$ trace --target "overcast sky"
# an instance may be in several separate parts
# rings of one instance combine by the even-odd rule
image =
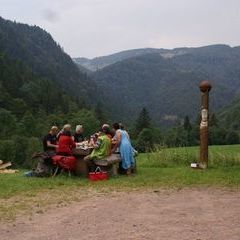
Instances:
[[[116,52],[128,49],[149,47],[158,48],[169,48],[195,46],[200,46],[221,43],[228,44],[232,46],[240,46],[240,0],[0,0],[0,15],[7,19],[14,20],[32,25],[37,25],[47,30],[64,49],[69,54],[73,57],[92,57],[110,54]]]

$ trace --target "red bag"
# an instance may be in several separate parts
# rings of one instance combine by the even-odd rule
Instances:
[[[68,170],[72,171],[76,170],[76,165],[77,161],[75,157],[73,156],[66,156],[56,155],[52,157],[53,163],[53,164],[58,166],[66,170]]]
[[[96,172],[89,172],[89,180],[94,181],[102,180],[106,180],[108,179],[108,175],[106,171],[103,171],[99,168],[101,167],[97,167],[95,171]]]

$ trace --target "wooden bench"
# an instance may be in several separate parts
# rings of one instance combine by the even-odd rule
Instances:
[[[117,176],[118,174],[119,164],[121,161],[121,159],[120,154],[111,154],[111,155],[105,158],[106,159],[97,160],[93,160],[94,164],[98,166],[103,170],[107,171],[108,172],[110,176]]]

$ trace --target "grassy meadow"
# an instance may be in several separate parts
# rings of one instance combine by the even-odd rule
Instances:
[[[178,148],[159,148],[154,152],[139,155],[137,159],[137,175],[130,177],[123,176],[113,177],[107,181],[91,182],[84,178],[80,177],[70,177],[62,175],[54,178],[28,178],[23,176],[24,170],[22,170],[17,174],[0,174],[0,218],[12,218],[19,211],[32,209],[33,206],[38,207],[46,206],[53,203],[67,203],[73,201],[78,201],[90,194],[97,193],[106,194],[110,192],[118,191],[151,190],[155,190],[161,188],[178,188],[195,186],[239,188],[240,184],[240,145],[233,145],[229,146],[211,146],[209,150],[209,168],[206,170],[196,170],[190,168],[190,163],[198,161],[198,147]]]

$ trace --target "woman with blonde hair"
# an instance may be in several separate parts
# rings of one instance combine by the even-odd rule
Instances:
[[[72,155],[72,150],[76,147],[76,143],[73,140],[71,132],[71,126],[70,124],[66,124],[65,126],[64,124],[63,130],[59,138],[58,146],[57,150],[57,154],[67,156]]]

